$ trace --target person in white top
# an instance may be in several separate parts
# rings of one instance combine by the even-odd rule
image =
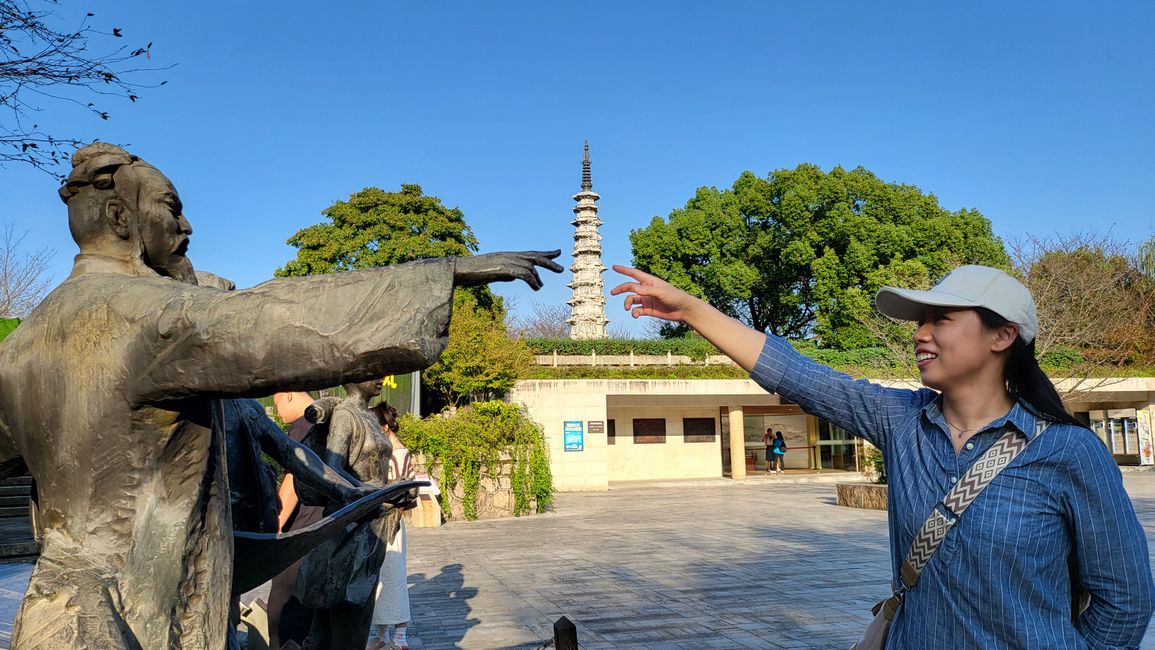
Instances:
[[[371,639],[365,650],[408,650],[406,632],[411,616],[408,589],[408,577],[406,565],[406,528],[403,516],[399,521],[397,532],[387,544],[385,559],[380,570],[372,621],[375,626],[375,638]],[[389,439],[393,449],[389,464],[389,482],[412,480],[415,476],[410,454],[398,437],[397,410],[384,402],[380,402],[370,409]],[[392,637],[389,636],[389,626],[393,627]]]

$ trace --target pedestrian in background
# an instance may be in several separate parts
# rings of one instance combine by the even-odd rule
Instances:
[[[314,613],[313,609],[304,605],[293,591],[301,561],[300,559],[272,580],[267,612],[271,647],[278,649],[290,640],[303,645],[311,627]],[[280,532],[297,530],[311,525],[323,519],[323,507],[301,504],[292,473],[284,473],[278,494],[280,505],[278,524]],[[288,434],[295,441],[302,442],[312,426],[304,416],[305,410],[314,400],[308,393],[297,391],[277,392],[273,397],[274,407],[279,418],[290,427]]]
[[[388,541],[385,558],[380,570],[372,621],[375,627],[375,636],[367,646],[367,650],[408,650],[407,637],[407,626],[411,618],[408,588],[407,557],[407,537],[405,519],[401,516],[394,537]],[[389,463],[389,483],[413,480],[415,475],[410,453],[397,436],[399,429],[396,409],[381,401],[370,409],[392,445],[392,453]],[[405,506],[405,510],[411,509],[415,504]]]
[[[766,469],[767,473],[772,472],[774,467],[773,446],[774,437],[772,428],[768,427],[763,437],[763,443],[765,447],[765,455]]]
[[[770,455],[776,464],[778,473],[784,473],[784,458],[787,448],[781,431],[776,431],[771,444],[771,451]]]

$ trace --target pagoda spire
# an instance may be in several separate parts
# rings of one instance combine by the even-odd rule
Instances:
[[[587,139],[584,145],[584,156],[582,166],[582,181],[581,188],[583,192],[588,192],[592,191],[592,180],[589,155],[589,144]]]
[[[571,223],[575,226],[572,272],[573,280],[568,285],[572,290],[572,298],[566,302],[571,306],[571,316],[567,321],[571,326],[570,339],[597,339],[606,338],[606,325],[608,321],[605,310],[605,300],[602,274],[606,270],[602,263],[599,227],[602,223],[598,216],[597,202],[601,197],[592,190],[591,166],[589,156],[589,144],[587,139],[584,145],[581,191],[572,197],[578,203],[573,209],[575,216]]]

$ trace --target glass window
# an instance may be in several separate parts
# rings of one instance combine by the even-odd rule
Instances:
[[[843,429],[820,419],[818,421],[818,436],[819,440],[852,440],[853,436]]]
[[[666,432],[666,423],[664,418],[633,419],[633,440],[635,444],[661,444],[665,442]]]
[[[701,442],[710,443],[715,442],[716,438],[716,420],[713,418],[683,418],[683,429],[684,441],[688,443],[697,443]]]
[[[614,445],[616,442],[616,421],[613,419],[609,419],[607,422],[607,445]]]
[[[818,444],[820,465],[822,469],[850,471],[858,471],[855,455],[856,446],[852,440],[845,443],[823,444]]]
[[[852,471],[858,471],[857,455],[859,443],[848,431],[818,418],[817,462],[821,469]]]

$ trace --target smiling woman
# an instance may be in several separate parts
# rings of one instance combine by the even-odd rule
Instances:
[[[752,373],[753,380],[812,414],[865,439],[881,450],[889,483],[889,523],[894,581],[901,588],[887,601],[892,623],[886,645],[905,648],[1043,647],[1056,648],[1137,648],[1155,606],[1155,594],[1144,536],[1113,459],[1099,439],[1064,410],[1055,389],[1034,361],[1033,342],[1039,325],[1030,291],[1001,270],[977,266],[961,266],[927,292],[884,287],[875,299],[878,309],[889,316],[919,322],[913,341],[924,389],[906,390],[853,380],[797,353],[784,339],[756,332],[658,278],[635,269],[613,267],[633,280],[613,288],[613,295],[626,294],[625,306],[633,315],[683,321]],[[1089,590],[1089,607],[1075,596]]]
[[[1011,409],[1016,401],[1023,401],[1046,420],[1081,426],[1064,408],[1057,391],[1038,365],[1034,352],[1034,340],[1038,327],[1034,301],[1024,286],[1001,270],[980,266],[968,265],[956,269],[930,291],[884,288],[878,292],[877,303],[880,312],[897,319],[914,320],[919,324],[914,336],[916,358],[922,384],[943,393],[943,414],[957,454],[961,453],[963,445],[986,424]]]

